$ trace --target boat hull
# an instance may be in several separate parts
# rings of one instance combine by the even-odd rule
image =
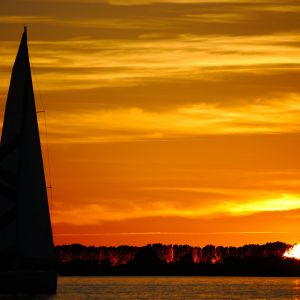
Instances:
[[[57,283],[57,274],[55,271],[47,270],[12,270],[10,271],[0,271],[0,293],[7,293],[11,294],[16,293],[31,293],[35,294],[38,293],[51,294],[56,293]]]

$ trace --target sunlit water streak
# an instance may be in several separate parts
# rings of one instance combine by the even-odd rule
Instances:
[[[60,277],[59,280],[57,295],[53,296],[40,295],[36,296],[29,295],[9,296],[0,295],[0,299],[47,299],[52,300],[69,299],[73,300],[82,299],[119,299],[123,300],[134,299],[155,299],[159,300],[164,299],[295,299],[300,299],[300,279],[296,278],[273,278],[251,277]]]

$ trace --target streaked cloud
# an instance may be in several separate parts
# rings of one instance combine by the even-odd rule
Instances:
[[[205,246],[209,243],[226,246],[241,245],[248,243],[262,243],[265,241],[273,241],[284,240],[290,243],[294,243],[298,241],[300,237],[299,231],[295,230],[297,223],[286,216],[290,216],[299,214],[299,210],[285,212],[275,212],[259,213],[249,216],[242,216],[238,217],[234,216],[218,217],[210,219],[205,218],[159,217],[132,219],[124,221],[109,221],[96,225],[87,225],[81,226],[75,225],[57,224],[57,229],[61,234],[55,232],[55,239],[59,244],[66,240],[71,241],[75,238],[82,243],[93,244],[115,245],[126,244],[133,239],[135,240],[137,245],[144,245],[148,243],[158,243],[156,242],[179,244],[187,244],[201,246]],[[151,229],[144,231],[145,224],[152,224]],[[189,229],[184,232],[183,228]]]
[[[87,89],[108,86],[140,85],[143,81],[152,80],[174,80],[178,79],[191,80],[215,80],[223,76],[221,71],[231,68],[232,72],[269,72],[269,67],[277,68],[277,72],[293,65],[297,68],[300,63],[298,46],[293,44],[299,40],[299,34],[277,34],[279,35],[246,37],[236,36],[217,36],[205,37],[189,35],[184,35],[168,40],[148,40],[143,37],[139,40],[129,41],[85,40],[76,40],[49,42],[35,41],[30,42],[30,50],[34,72],[39,81],[39,85],[42,90]],[[2,69],[10,69],[18,44],[10,42],[2,42],[1,51],[3,64]],[[8,71],[1,85],[8,84]]]
[[[151,203],[135,203],[135,205],[130,205],[122,209],[115,209],[112,207],[107,207],[100,204],[91,204],[69,208],[66,212],[65,208],[61,210],[57,209],[53,214],[55,222],[65,222],[70,224],[79,225],[98,224],[104,221],[113,220],[122,220],[130,218],[161,217],[168,217],[173,216],[197,218],[198,217],[214,217],[218,215],[250,215],[259,212],[286,211],[300,209],[300,195],[281,194],[277,199],[271,199],[267,198],[258,200],[256,199],[243,199],[242,204],[240,200],[236,201],[222,201],[213,205],[205,205],[205,198],[198,205],[186,203],[183,208],[171,202],[161,201],[156,200]]]
[[[31,23],[54,23],[56,20],[56,18],[49,16],[33,16],[35,15],[29,16],[25,15],[21,16],[14,16],[10,15],[8,16],[0,16],[0,23],[9,24],[23,24],[23,25]]]
[[[295,3],[297,2],[294,2],[294,6],[292,1],[290,6],[290,4],[275,4],[268,6],[264,6],[256,8],[252,8],[262,11],[266,11],[282,13],[299,13],[300,11],[300,6]]]
[[[62,0],[65,2],[74,2],[95,3],[108,3],[114,5],[143,5],[159,3],[163,3],[168,4],[166,3],[185,4],[194,4],[192,3],[200,4],[213,3],[211,4],[226,3],[249,3],[249,0],[195,0],[86,0],[88,1],[82,0]],[[250,2],[253,3],[259,3],[274,2],[271,0],[254,0]],[[28,1],[32,1],[33,2],[38,0],[26,0]],[[46,2],[51,0],[41,0]],[[61,1],[59,0],[53,0],[56,1]]]
[[[285,194],[281,195],[277,198],[273,199],[261,200],[257,201],[257,200],[251,202],[245,203],[240,203],[236,205],[230,205],[229,211],[232,213],[239,214],[237,215],[243,214],[247,214],[259,211],[286,211],[300,208],[300,196],[298,195],[294,195]]]
[[[52,142],[57,143],[93,143],[147,140],[163,139],[167,140],[180,137],[193,137],[207,135],[240,134],[275,133],[292,133],[299,132],[300,129],[298,121],[300,117],[300,96],[291,94],[281,98],[261,102],[259,98],[252,104],[233,107],[222,107],[217,104],[200,103],[196,105],[181,107],[173,110],[157,112],[146,111],[139,108],[118,109],[113,109],[109,108],[101,110],[85,111],[74,113],[65,112],[60,114],[48,115],[48,129]],[[61,125],[63,121],[64,126]]]
[[[201,22],[218,23],[237,23],[241,21],[245,20],[246,17],[244,15],[236,13],[207,13],[199,14],[201,13],[197,14],[189,14],[185,15],[186,18],[192,20]]]

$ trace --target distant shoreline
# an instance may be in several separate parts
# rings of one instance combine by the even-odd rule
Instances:
[[[292,246],[281,242],[263,244],[261,245],[247,245],[240,247],[226,247],[209,245],[202,248],[185,245],[169,245],[155,244],[142,247],[125,246],[113,247],[104,247],[84,246],[79,244],[60,246],[56,247],[58,258],[58,274],[61,276],[171,276],[231,276],[235,277],[239,276],[248,277],[296,277],[300,276],[300,260],[292,258],[286,258],[282,256]]]

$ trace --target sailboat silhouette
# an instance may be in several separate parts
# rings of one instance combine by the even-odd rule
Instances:
[[[48,203],[39,133],[32,81],[27,42],[27,31],[25,27],[15,62],[13,68],[6,106],[0,148],[0,292],[10,292],[51,293],[56,291],[57,280],[56,269],[56,262]]]

